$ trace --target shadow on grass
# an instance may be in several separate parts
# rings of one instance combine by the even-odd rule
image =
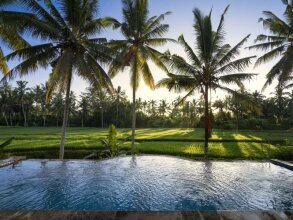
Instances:
[[[218,144],[221,144],[224,150],[224,154],[226,154],[222,156],[232,157],[235,158],[239,158],[243,157],[243,153],[241,148],[240,147],[240,143],[236,141],[235,134],[231,133],[226,133],[225,131],[225,134],[221,132],[218,133],[219,138],[224,139],[234,140],[234,142],[222,142]]]

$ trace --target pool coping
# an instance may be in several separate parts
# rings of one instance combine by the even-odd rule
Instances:
[[[21,156],[17,156],[15,157],[11,157],[7,159],[1,160],[0,161],[0,168],[12,165],[20,162],[27,159],[25,158],[27,157]]]
[[[40,210],[38,211],[0,211],[0,220],[51,220],[55,219],[62,220],[79,220],[92,219],[115,220],[293,220],[293,211],[182,211],[178,211],[172,212],[168,211],[158,212],[141,212],[119,211],[54,211]]]
[[[276,159],[272,159],[269,161],[274,164],[290,170],[293,171],[293,164],[288,162]]]
[[[188,157],[164,154],[135,154],[134,157],[138,157],[142,156],[149,157],[147,156],[154,157],[163,157],[180,159],[195,162],[247,162],[266,163],[264,162],[270,163],[271,161],[267,159],[252,159],[240,158],[236,159],[222,158],[209,159],[199,158],[192,158]],[[129,157],[132,157],[132,155],[119,155],[119,156],[97,159],[82,159],[84,158],[76,159],[65,159],[61,160],[57,158],[26,158],[26,160],[33,160],[52,161],[105,161],[113,159]]]

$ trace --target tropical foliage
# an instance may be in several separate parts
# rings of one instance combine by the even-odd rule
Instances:
[[[110,92],[112,88],[111,80],[100,64],[111,61],[113,53],[105,46],[106,40],[97,36],[103,29],[111,23],[111,18],[97,18],[98,4],[97,0],[88,1],[84,0],[59,1],[54,4],[50,0],[45,2],[44,7],[35,0],[21,0],[16,3],[23,5],[23,11],[0,11],[0,19],[5,22],[5,27],[18,27],[22,32],[31,33],[32,37],[43,41],[40,44],[22,48],[13,52],[4,58],[8,61],[17,58],[22,60],[17,66],[4,74],[4,79],[12,79],[18,76],[24,76],[40,68],[44,69],[48,68],[52,68],[50,76],[47,85],[47,98],[49,98],[54,91],[65,92],[66,96],[64,104],[62,135],[60,149],[60,160],[64,155],[65,133],[68,120],[70,96],[70,92],[73,74],[74,73],[86,80],[91,84],[95,84],[95,88],[103,88]]]
[[[233,94],[219,99],[215,99],[212,104],[212,109],[214,121],[213,126],[215,128],[234,130],[238,130],[248,129],[252,130],[271,129],[290,129],[293,125],[293,93],[286,90],[273,92],[272,97],[266,98],[259,92],[243,92],[247,98],[243,100]],[[65,96],[55,92],[47,103],[45,101],[46,90],[44,85],[38,85],[31,88],[26,86],[22,103],[19,94],[19,84],[27,84],[26,83],[17,83],[15,88],[6,83],[0,87],[0,126],[24,126],[24,115],[26,116],[28,126],[33,127],[61,127]],[[169,101],[163,100],[148,100],[136,99],[137,123],[137,128],[204,128],[204,101],[202,96],[187,99],[180,103],[183,97],[180,96]],[[131,110],[132,104],[125,94],[117,104],[117,96],[106,94],[104,99],[98,99],[96,95],[90,91],[94,88],[87,88],[84,92],[79,95],[71,92],[69,119],[68,126],[73,127],[107,127],[111,124],[117,125],[121,128],[127,128],[131,127]],[[22,104],[23,104],[25,114],[23,115]],[[124,90],[119,91],[124,94]],[[119,110],[117,115],[117,105]]]
[[[195,50],[185,41],[183,35],[179,37],[178,41],[182,46],[187,54],[189,60],[186,60],[181,56],[175,54],[165,53],[164,62],[169,68],[169,77],[161,80],[158,84],[159,87],[166,87],[170,90],[181,92],[183,90],[188,92],[183,99],[198,92],[204,95],[205,111],[204,117],[205,125],[205,154],[207,159],[208,153],[208,140],[211,136],[212,121],[211,112],[211,103],[209,103],[210,91],[218,89],[240,96],[240,94],[226,86],[228,85],[237,85],[241,88],[243,88],[242,80],[251,79],[254,74],[242,73],[251,63],[253,56],[241,58],[238,57],[241,48],[250,35],[247,36],[235,46],[231,47],[229,44],[225,44],[224,20],[228,7],[227,7],[222,15],[216,31],[213,30],[212,21],[211,17],[212,13],[206,16],[198,9],[193,10],[195,21],[194,25],[195,33]]]
[[[121,22],[116,21],[115,24],[116,28],[120,28],[122,34],[125,38],[125,40],[115,40],[110,43],[110,47],[116,50],[120,53],[112,63],[110,67],[109,73],[111,77],[116,76],[118,72],[124,71],[125,67],[130,67],[130,71],[131,85],[133,89],[132,126],[132,154],[134,151],[135,131],[136,123],[136,91],[139,86],[142,77],[144,81],[151,89],[155,89],[155,83],[148,62],[152,61],[161,69],[166,70],[160,59],[161,53],[154,49],[154,46],[159,46],[163,45],[169,41],[173,40],[162,37],[169,30],[169,25],[160,23],[164,20],[166,15],[170,14],[170,12],[157,16],[149,17],[148,0],[122,0],[123,21]]]
[[[281,58],[277,62],[266,75],[267,80],[264,86],[264,90],[269,84],[270,86],[276,78],[278,81],[278,86],[281,88],[292,88],[293,70],[293,47],[292,43],[293,39],[293,1],[289,0],[282,0],[286,8],[284,14],[284,19],[279,18],[277,15],[270,11],[264,11],[265,18],[260,18],[259,21],[263,23],[264,28],[270,30],[270,35],[264,34],[259,35],[255,40],[256,44],[248,48],[255,49],[265,51],[267,52],[258,59],[255,65],[257,66],[261,64],[266,63],[277,58]]]
[[[0,83],[0,125],[13,126],[62,126],[59,158],[63,160],[66,128],[72,126],[105,128],[112,123],[121,128],[132,127],[131,150],[134,154],[135,131],[136,127],[158,127],[162,128],[175,127],[201,127],[205,129],[205,157],[208,158],[208,143],[212,133],[212,128],[231,129],[288,129],[293,127],[293,74],[293,43],[293,1],[281,0],[286,7],[283,20],[272,12],[266,11],[260,20],[265,28],[269,29],[270,35],[259,35],[256,40],[256,44],[248,48],[259,49],[267,52],[256,61],[256,66],[276,58],[280,58],[268,73],[264,89],[278,79],[278,84],[272,97],[266,98],[260,91],[250,92],[244,88],[243,81],[252,78],[254,74],[244,72],[255,56],[239,57],[242,47],[249,37],[248,35],[233,47],[225,42],[224,20],[229,7],[227,7],[221,17],[217,28],[213,30],[212,12],[205,16],[198,8],[194,10],[195,47],[191,47],[182,34],[177,41],[165,37],[170,25],[162,23],[169,12],[156,16],[150,16],[148,0],[122,0],[122,21],[111,18],[99,18],[98,0],[0,0],[0,71],[4,76]],[[159,100],[144,100],[135,96],[142,80],[151,90],[156,88],[151,67],[152,63],[168,75],[156,85],[178,92],[186,92],[185,96],[173,97],[173,101]],[[7,82],[34,72],[38,70],[50,71],[49,80],[45,83],[29,89],[28,82],[20,80],[13,86]],[[113,89],[111,79],[119,73],[130,71],[130,78],[132,89],[132,101],[128,100],[123,88]],[[168,52],[162,53],[156,48],[169,42],[176,42],[184,49],[187,58]],[[89,87],[79,95],[70,90],[74,76],[80,77],[89,83]],[[121,31],[123,39],[113,39],[109,41],[101,36],[102,31],[110,26]],[[227,92],[228,96],[215,100],[211,100],[211,93],[219,89]],[[17,65],[10,69],[8,65],[10,61],[17,61]],[[110,126],[111,134],[115,134],[115,126]],[[113,146],[113,138],[104,144]],[[17,10],[13,10],[8,6],[17,4]],[[9,53],[5,54],[5,46]]]

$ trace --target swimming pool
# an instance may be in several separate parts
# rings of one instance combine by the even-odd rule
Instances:
[[[0,169],[0,210],[114,210],[159,211],[167,210],[171,211],[184,210],[293,210],[293,172],[266,162],[249,162],[245,161],[229,162],[199,162],[171,157],[159,156],[139,156],[135,158],[123,157],[100,161],[93,161],[71,160],[66,161],[26,160],[14,166],[5,167]]]

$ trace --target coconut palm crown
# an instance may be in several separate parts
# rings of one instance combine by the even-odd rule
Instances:
[[[113,52],[105,45],[106,39],[97,36],[103,29],[111,23],[111,18],[97,18],[98,8],[98,0],[93,0],[89,1],[85,0],[63,0],[55,2],[48,0],[42,2],[35,0],[18,0],[17,3],[21,5],[24,11],[10,11],[6,10],[0,12],[0,20],[3,20],[5,24],[17,26],[25,33],[30,33],[31,37],[42,43],[15,51],[5,57],[7,61],[17,58],[22,61],[19,64],[5,74],[3,79],[12,79],[17,76],[24,76],[33,72],[40,68],[44,69],[51,67],[51,73],[49,77],[48,84],[47,99],[54,92],[66,92],[62,134],[59,158],[63,160],[64,154],[65,132],[68,120],[69,97],[73,74],[77,75],[98,87],[105,88],[112,91],[112,82],[100,64],[112,61]]]
[[[0,41],[3,45],[4,44],[10,48],[10,49],[15,50],[30,46],[29,45],[29,43],[22,38],[19,33],[17,29],[14,25],[10,25],[6,24],[0,20]],[[4,74],[6,74],[9,70],[8,66],[4,58],[4,53],[2,48],[0,46],[0,71]],[[14,2],[14,0],[2,0],[0,3],[0,10],[6,5],[10,4]]]
[[[142,78],[146,85],[153,89],[155,88],[155,84],[150,67],[149,66],[148,61],[152,61],[160,68],[166,72],[166,68],[160,59],[161,53],[154,49],[154,46],[159,46],[163,45],[169,41],[173,41],[174,40],[162,37],[169,30],[169,25],[161,23],[167,15],[171,13],[169,12],[156,16],[149,17],[148,4],[148,0],[122,0],[123,10],[122,8],[123,16],[123,21],[121,22],[116,21],[116,28],[120,28],[121,32],[125,39],[112,41],[109,45],[120,53],[110,66],[109,75],[112,77],[116,76],[118,72],[124,71],[125,67],[130,67],[130,71],[131,85],[133,89],[132,128],[132,154],[134,151],[134,140],[136,119],[135,112],[136,91]]]
[[[167,51],[163,57],[164,63],[169,69],[168,77],[160,80],[157,86],[160,87],[166,87],[177,92],[186,91],[187,93],[183,99],[183,100],[197,92],[199,92],[203,94],[205,102],[205,157],[208,158],[208,140],[211,134],[211,128],[209,104],[209,96],[210,90],[220,89],[230,93],[237,94],[237,92],[226,86],[235,84],[243,88],[242,80],[251,79],[254,74],[246,73],[240,73],[248,67],[255,56],[253,56],[242,58],[237,58],[243,45],[248,39],[249,35],[239,42],[236,46],[232,47],[228,44],[224,44],[225,38],[225,33],[223,28],[225,15],[229,7],[229,5],[222,15],[216,31],[213,30],[211,18],[212,13],[206,16],[197,8],[193,12],[195,19],[194,27],[195,31],[195,47],[194,49],[187,43],[182,35],[178,38],[178,42],[181,44],[185,51],[188,59],[186,61],[182,56],[169,54],[171,53]]]
[[[272,12],[270,11],[263,11],[265,18],[260,18],[259,20],[263,25],[264,28],[270,31],[270,35],[262,34],[257,37],[255,41],[255,45],[249,47],[249,49],[255,49],[267,52],[257,59],[255,66],[258,66],[264,63],[266,63],[277,58],[280,58],[276,64],[269,71],[266,76],[267,80],[263,88],[264,89],[271,84],[277,78],[279,87],[283,87],[290,82],[292,85],[293,71],[293,61],[292,63],[293,55],[293,1],[286,0],[282,0],[286,7],[283,20]]]

